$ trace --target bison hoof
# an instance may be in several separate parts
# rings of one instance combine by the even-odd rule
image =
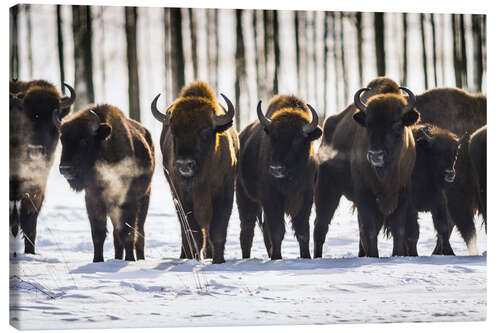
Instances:
[[[212,264],[220,264],[225,263],[225,262],[224,258],[217,258],[219,259],[214,258],[212,261]]]
[[[104,261],[103,257],[97,257],[99,258],[94,258],[93,261],[94,263],[99,262],[104,262]]]

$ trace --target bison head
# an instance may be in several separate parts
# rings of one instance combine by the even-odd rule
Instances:
[[[296,174],[307,162],[312,153],[312,141],[316,140],[322,135],[322,131],[318,126],[318,116],[313,107],[308,104],[307,106],[312,115],[312,120],[310,123],[308,115],[305,111],[305,105],[301,108],[286,107],[275,112],[268,119],[263,113],[261,107],[262,101],[259,101],[257,108],[257,114],[260,122],[270,142],[270,156],[268,168],[269,173],[274,177],[279,179],[290,178],[294,178]]]
[[[54,122],[54,118],[60,119],[67,115],[75,97],[74,90],[66,84],[71,93],[71,97],[61,97],[58,91],[50,83],[43,86],[25,83],[25,89],[11,92],[9,100],[10,136],[10,166],[11,196],[17,201],[19,196],[29,191],[30,187],[39,186],[43,183],[50,167],[59,136],[58,127]]]
[[[192,179],[201,172],[206,161],[218,147],[218,136],[232,126],[235,111],[232,103],[225,95],[221,94],[225,101],[228,108],[226,114],[217,114],[218,105],[215,101],[206,97],[193,96],[181,97],[168,108],[166,114],[161,113],[157,107],[157,101],[160,95],[159,93],[153,101],[151,105],[151,110],[154,117],[171,131],[173,143],[173,167],[176,173],[183,179],[187,181]]]
[[[92,176],[92,172],[101,144],[110,137],[112,129],[110,125],[102,121],[95,111],[91,109],[87,109],[79,112],[64,122],[61,127],[61,138],[62,148],[61,159],[59,168],[60,172],[66,179],[73,190],[80,191],[84,189],[89,180]]]
[[[353,115],[354,120],[360,125],[366,129],[368,143],[366,149],[366,157],[369,163],[374,170],[377,178],[381,181],[386,181],[391,178],[395,166],[399,160],[401,151],[406,148],[412,138],[411,130],[407,128],[417,122],[419,118],[419,113],[414,110],[416,99],[413,93],[408,88],[399,87],[409,94],[409,102],[399,94],[392,93],[375,95],[369,98],[366,105],[360,100],[360,94],[370,88],[363,88],[357,91],[354,98],[354,102],[358,109]]]
[[[459,148],[463,143],[467,142],[469,138],[469,134],[465,133],[461,138],[457,138],[453,133],[430,125],[418,127],[414,130],[414,134],[417,146],[418,152],[422,151],[425,155],[427,164],[426,166],[431,173],[433,183],[442,185],[443,186],[454,182],[456,176],[455,169],[455,164]]]

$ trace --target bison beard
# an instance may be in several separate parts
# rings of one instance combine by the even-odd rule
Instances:
[[[239,170],[236,186],[236,196],[241,222],[240,240],[243,258],[249,258],[257,219],[263,231],[266,248],[270,259],[281,259],[281,243],[285,233],[284,214],[291,216],[292,225],[300,247],[300,257],[310,259],[309,242],[309,218],[313,200],[313,185],[317,166],[311,142],[321,137],[322,131],[318,126],[318,117],[313,108],[294,96],[279,95],[270,100],[266,115],[262,113],[260,101],[257,110],[258,120],[246,127],[240,134],[241,147]],[[310,110],[313,118],[311,122],[308,114]],[[262,210],[264,214],[264,221],[262,224]]]
[[[113,225],[115,259],[122,259],[125,250],[125,260],[135,261],[134,250],[137,259],[144,259],[144,249],[145,243],[144,224],[148,209],[151,187],[151,180],[154,169],[154,149],[150,133],[136,121],[126,118],[120,110],[110,105],[91,106],[71,116],[61,124],[62,155],[59,168],[61,173],[75,191],[85,190],[85,199],[94,248],[94,262],[103,261],[103,247],[106,236],[106,223],[108,215]]]
[[[232,126],[232,119],[234,115],[234,107],[227,97],[222,95],[228,107],[227,112],[218,104],[212,91],[204,82],[196,81],[183,88],[178,98],[167,109],[166,113],[159,112],[156,105],[159,95],[152,102],[151,109],[153,116],[163,124],[160,140],[165,175],[173,192],[182,206],[177,212],[181,225],[182,244],[180,258],[197,258],[199,254],[192,249],[202,249],[205,258],[213,258],[212,263],[223,263],[227,229],[234,199],[234,182],[236,174],[239,149],[239,141],[235,130]],[[182,212],[189,212],[186,225],[181,222],[186,220]],[[196,244],[190,244],[193,238]]]
[[[47,178],[54,159],[54,154],[59,137],[58,125],[53,122],[54,118],[61,119],[68,113],[75,99],[75,94],[73,88],[66,84],[71,93],[71,97],[62,97],[54,86],[48,82],[41,80],[27,81],[11,81],[9,89],[10,161],[10,229],[15,238],[20,228],[24,237],[25,253],[35,254],[36,231],[37,219],[44,200]]]

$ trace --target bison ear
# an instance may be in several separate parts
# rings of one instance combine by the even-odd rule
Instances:
[[[229,122],[223,125],[216,126],[215,128],[215,132],[218,133],[222,133],[228,129],[233,125],[233,121],[229,121]]]
[[[321,136],[323,132],[319,127],[316,127],[312,132],[307,135],[307,140],[309,141],[313,141],[321,137]]]
[[[364,127],[366,127],[366,123],[365,122],[366,116],[365,112],[359,110],[355,112],[352,117],[358,124]]]
[[[96,133],[97,137],[101,140],[106,140],[110,135],[112,130],[110,126],[109,125],[105,123],[101,123],[98,128]]]
[[[420,116],[419,111],[418,113],[417,111],[413,109],[403,114],[402,118],[402,122],[404,126],[410,126],[414,124],[419,120]]]
[[[67,116],[70,111],[70,107],[66,108],[64,108],[60,110],[59,116],[59,120],[60,118],[61,120],[66,116]]]

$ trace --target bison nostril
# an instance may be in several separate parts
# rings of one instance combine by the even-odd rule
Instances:
[[[73,173],[73,168],[71,166],[61,165],[59,166],[59,170],[61,174],[61,175],[66,176],[64,177],[71,176]]]
[[[374,150],[369,150],[367,153],[366,157],[370,164],[371,164],[374,166],[383,166],[384,164],[384,153],[382,150],[372,151]]]
[[[273,176],[277,178],[284,178],[286,173],[286,169],[284,166],[278,165],[270,165],[269,167],[269,171],[271,174]]]

